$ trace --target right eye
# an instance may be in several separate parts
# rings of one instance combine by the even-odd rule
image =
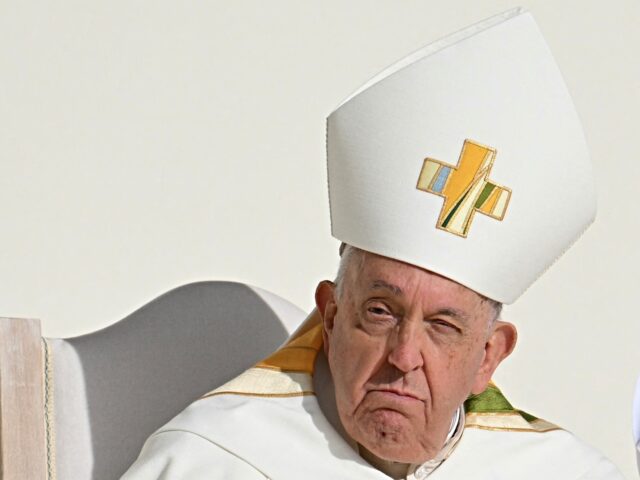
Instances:
[[[381,301],[372,301],[367,304],[366,309],[366,315],[369,320],[373,323],[380,324],[390,324],[396,322],[396,316],[394,312],[390,306],[386,303]]]
[[[390,330],[394,328],[398,320],[391,307],[386,303],[379,301],[371,301],[366,304],[361,325],[364,329],[366,331],[373,335],[386,335]]]
[[[382,306],[371,306],[368,308],[368,312],[374,315],[379,316],[391,316],[391,313],[386,307]]]

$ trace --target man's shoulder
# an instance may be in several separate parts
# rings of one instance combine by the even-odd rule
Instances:
[[[238,457],[224,448],[193,432],[176,429],[172,430],[162,429],[147,440],[137,460],[123,476],[121,480],[156,480],[169,478],[177,480],[209,480],[214,478],[263,480],[269,478],[260,469],[251,463],[249,459]]]
[[[319,415],[320,411],[314,396],[311,379],[308,375],[277,371],[253,367],[223,385],[199,398],[157,432],[174,429],[194,431],[204,435],[218,435],[225,425],[231,425],[235,433],[241,430],[245,423],[256,425],[260,423],[276,423],[284,417],[288,419],[292,416],[301,420],[310,415]]]
[[[514,407],[494,384],[490,384],[483,393],[471,396],[465,403],[465,431],[455,454],[441,467],[444,474],[450,470],[459,475],[471,465],[489,471],[499,471],[504,478],[530,478],[526,472],[535,472],[535,479],[545,475],[549,478],[576,479],[621,479],[622,477],[614,465],[599,452],[569,432],[554,424]]]
[[[305,391],[304,386],[288,373],[273,375],[264,369],[249,369],[237,378],[193,403],[168,423],[154,433],[148,442],[155,442],[159,437],[176,432],[188,433],[207,441],[215,448],[220,448],[237,458],[249,463],[261,472],[265,472],[269,478],[295,478],[302,476],[309,478],[324,478],[381,479],[387,478],[365,462],[333,428],[323,414],[314,394]],[[261,389],[271,382],[268,393]],[[312,477],[307,476],[311,468],[315,472]],[[248,390],[244,389],[248,385],[253,386]]]
[[[605,479],[610,480],[622,480],[623,478],[615,466],[599,452],[566,430],[560,429],[542,432],[500,429],[496,430],[471,426],[466,428],[456,450],[446,462],[442,465],[434,479],[457,478],[473,470],[475,478],[515,478],[522,479],[543,478],[569,480]]]

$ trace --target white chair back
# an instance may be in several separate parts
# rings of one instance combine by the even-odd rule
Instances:
[[[121,321],[101,331],[70,339],[47,339],[45,364],[49,479],[68,480],[111,480],[119,478],[136,458],[146,438],[198,397],[232,378],[277,348],[304,318],[304,312],[286,301],[266,291],[236,283],[224,282],[201,282],[180,287],[157,298]]]

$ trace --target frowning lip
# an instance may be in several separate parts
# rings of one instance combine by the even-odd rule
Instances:
[[[411,399],[420,401],[424,401],[420,397],[415,394],[411,392],[401,390],[392,388],[373,388],[368,390],[368,393],[378,392],[381,393],[396,397],[400,399]]]

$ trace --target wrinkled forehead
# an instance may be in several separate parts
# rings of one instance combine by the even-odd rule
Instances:
[[[344,302],[357,311],[364,311],[370,303],[380,301],[400,312],[410,312],[419,313],[424,316],[443,315],[456,319],[473,331],[483,331],[501,316],[502,305],[485,297],[471,289],[441,275],[417,266],[369,252],[349,247],[346,259],[347,263],[340,266],[347,269],[338,276],[337,297],[338,302]]]
[[[427,299],[433,302],[477,303],[487,301],[486,297],[461,284],[429,270],[404,262],[362,250],[356,253],[359,257],[350,261],[349,268],[349,276],[354,288],[366,292],[379,291],[398,298],[409,297]]]

